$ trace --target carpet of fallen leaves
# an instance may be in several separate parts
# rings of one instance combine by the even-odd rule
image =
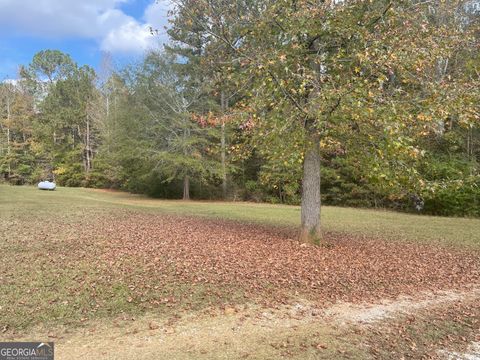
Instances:
[[[404,294],[415,295],[420,289],[433,291],[443,289],[462,288],[480,283],[480,252],[401,242],[376,240],[367,238],[334,234],[327,234],[325,240],[328,246],[309,246],[298,243],[295,239],[295,231],[268,228],[264,226],[238,223],[230,221],[135,213],[124,213],[111,218],[107,217],[94,222],[81,225],[75,231],[78,236],[74,244],[76,255],[91,257],[99,267],[105,268],[105,277],[121,278],[129,284],[133,299],[141,299],[159,287],[178,284],[231,286],[243,292],[243,296],[261,298],[268,293],[268,300],[285,300],[285,296],[297,294],[319,301],[367,301]],[[72,256],[69,248],[64,256]]]
[[[5,237],[2,247],[5,256],[0,265],[0,282],[6,290],[0,297],[6,311],[0,318],[0,325],[10,328],[30,326],[22,318],[31,322],[48,321],[75,322],[86,318],[155,309],[200,309],[212,306],[225,306],[251,302],[261,305],[274,306],[300,298],[322,305],[339,301],[366,302],[429,291],[452,289],[466,289],[480,284],[480,250],[441,247],[433,244],[420,244],[350,235],[326,234],[323,246],[304,245],[296,241],[296,230],[275,228],[231,221],[138,212],[125,210],[112,210],[110,214],[86,212],[74,219],[60,215],[48,221],[15,218],[5,219]]]

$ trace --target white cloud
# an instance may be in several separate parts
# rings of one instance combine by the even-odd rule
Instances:
[[[12,79],[8,78],[2,81],[1,82],[1,83],[8,84],[13,86],[17,86],[18,83],[19,85],[19,80],[17,79]]]
[[[168,12],[173,9],[173,3],[167,0],[163,0],[150,4],[145,10],[144,16],[144,20],[155,28],[164,30],[163,29],[168,23]]]
[[[102,50],[114,52],[138,52],[147,49],[160,40],[152,36],[149,31],[150,26],[158,29],[157,24],[162,27],[167,24],[166,17],[167,12],[165,6],[168,2],[156,4],[152,0],[152,4],[147,7],[143,19],[138,20],[124,13],[118,6],[129,0],[0,0],[0,30],[6,31],[10,34],[15,34],[45,38],[85,38],[97,40]],[[165,41],[165,37],[159,39]]]
[[[150,32],[150,24],[141,25],[135,21],[130,21],[123,24],[119,27],[112,29],[101,42],[101,50],[108,51],[114,53],[132,53],[141,52],[153,47],[154,45],[153,41],[154,39]]]

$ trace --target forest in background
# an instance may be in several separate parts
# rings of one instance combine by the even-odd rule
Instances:
[[[19,80],[0,83],[0,171],[2,181],[15,185],[32,184],[45,179],[55,180],[59,185],[120,189],[165,198],[246,200],[299,205],[301,199],[302,171],[308,141],[305,132],[313,112],[321,159],[321,191],[323,204],[364,207],[382,207],[440,215],[480,216],[480,62],[478,20],[480,11],[465,5],[476,2],[455,2],[365,1],[328,14],[322,6],[317,14],[302,1],[209,1],[177,0],[169,31],[170,41],[162,50],[147,52],[141,62],[118,69],[113,67],[109,56],[105,55],[98,71],[76,64],[69,55],[56,50],[44,50],[35,55],[30,64],[21,67]],[[315,38],[305,38],[313,29],[320,34]],[[312,52],[319,61],[312,65]],[[329,21],[317,22],[322,16]]]

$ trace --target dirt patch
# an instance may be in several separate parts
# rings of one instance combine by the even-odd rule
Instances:
[[[421,359],[475,359],[476,348],[472,345],[480,342],[480,299],[478,293],[475,295],[446,302],[435,303],[430,306],[412,312],[400,313],[395,317],[379,323],[365,325],[357,329],[369,351],[374,359],[410,358]]]
[[[467,292],[441,291],[434,293],[427,293],[419,294],[415,297],[402,296],[395,300],[385,299],[381,303],[369,304],[360,304],[342,303],[334,305],[326,310],[325,315],[339,321],[343,324],[369,324],[393,318],[401,314],[410,314],[417,311],[458,301],[469,301],[480,297],[480,287]]]
[[[349,340],[353,336],[333,328],[326,324],[319,311],[316,315],[306,314],[302,311],[311,305],[296,305],[292,307],[283,307],[276,309],[266,309],[255,306],[247,307],[227,307],[223,311],[211,309],[198,314],[190,313],[179,317],[166,319],[152,314],[138,318],[117,318],[110,322],[93,321],[72,332],[66,329],[47,330],[40,328],[32,330],[36,338],[48,338],[56,343],[56,356],[59,360],[92,359],[107,360],[150,359],[272,359],[277,358],[312,359],[350,358],[359,351],[350,347]],[[26,336],[17,340],[30,338]]]
[[[310,359],[376,358],[376,354],[371,352],[374,343],[364,345],[362,338],[364,334],[359,337],[351,330],[357,326],[369,326],[402,316],[408,316],[427,311],[432,307],[448,307],[459,302],[470,302],[478,300],[480,291],[476,290],[471,292],[434,294],[429,293],[421,294],[420,299],[402,298],[395,301],[388,300],[378,304],[361,305],[343,303],[325,309],[307,301],[299,300],[293,304],[267,309],[256,306],[247,306],[227,307],[222,310],[215,309],[168,319],[158,317],[152,314],[138,318],[121,317],[108,322],[91,322],[73,332],[60,329],[47,331],[39,328],[34,331],[36,337],[44,336],[56,341],[56,354],[59,359],[100,359],[104,360],[117,359],[261,359],[279,358]],[[455,356],[455,351],[438,351],[439,356]],[[389,325],[380,325],[379,331],[387,332],[383,327]],[[474,354],[475,348],[471,346],[468,354]],[[398,351],[385,354],[402,354]]]
[[[450,351],[445,351],[443,350],[439,351],[439,355],[447,360],[480,360],[480,342],[475,342],[471,344],[470,344],[466,350],[466,351],[462,353],[458,352]]]

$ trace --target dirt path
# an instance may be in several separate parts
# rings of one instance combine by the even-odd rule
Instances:
[[[352,355],[356,358],[370,358],[366,349],[354,349],[349,345],[350,337],[343,330],[350,325],[367,325],[403,314],[409,314],[431,307],[463,300],[480,300],[480,288],[466,292],[456,292],[426,293],[416,298],[405,297],[394,300],[386,300],[376,304],[364,304],[340,303],[326,309],[319,308],[313,304],[304,301],[274,309],[246,308],[226,308],[223,312],[218,311],[194,315],[189,315],[174,321],[148,316],[132,321],[128,319],[118,320],[111,323],[100,323],[92,324],[80,331],[56,334],[56,359],[62,360],[79,359],[89,360],[132,359],[267,359],[283,357],[303,359],[320,359]],[[472,345],[470,353],[462,354],[439,350],[439,357],[455,359],[460,358],[473,359],[478,348]]]
[[[443,350],[439,351],[439,355],[444,358],[450,360],[480,360],[480,342],[473,342],[468,348],[466,352],[462,353],[449,351],[445,351]]]
[[[480,298],[480,288],[477,288],[467,292],[446,291],[442,291],[435,294],[429,294],[425,293],[422,297],[415,298],[411,296],[407,296],[401,297],[396,300],[387,300],[374,304],[363,305],[346,303],[336,305],[326,310],[326,314],[333,318],[336,321],[340,321],[345,324],[350,323],[365,324],[369,324],[386,319],[394,317],[400,313],[407,314],[411,314],[418,310],[427,309],[430,307],[465,300]]]

